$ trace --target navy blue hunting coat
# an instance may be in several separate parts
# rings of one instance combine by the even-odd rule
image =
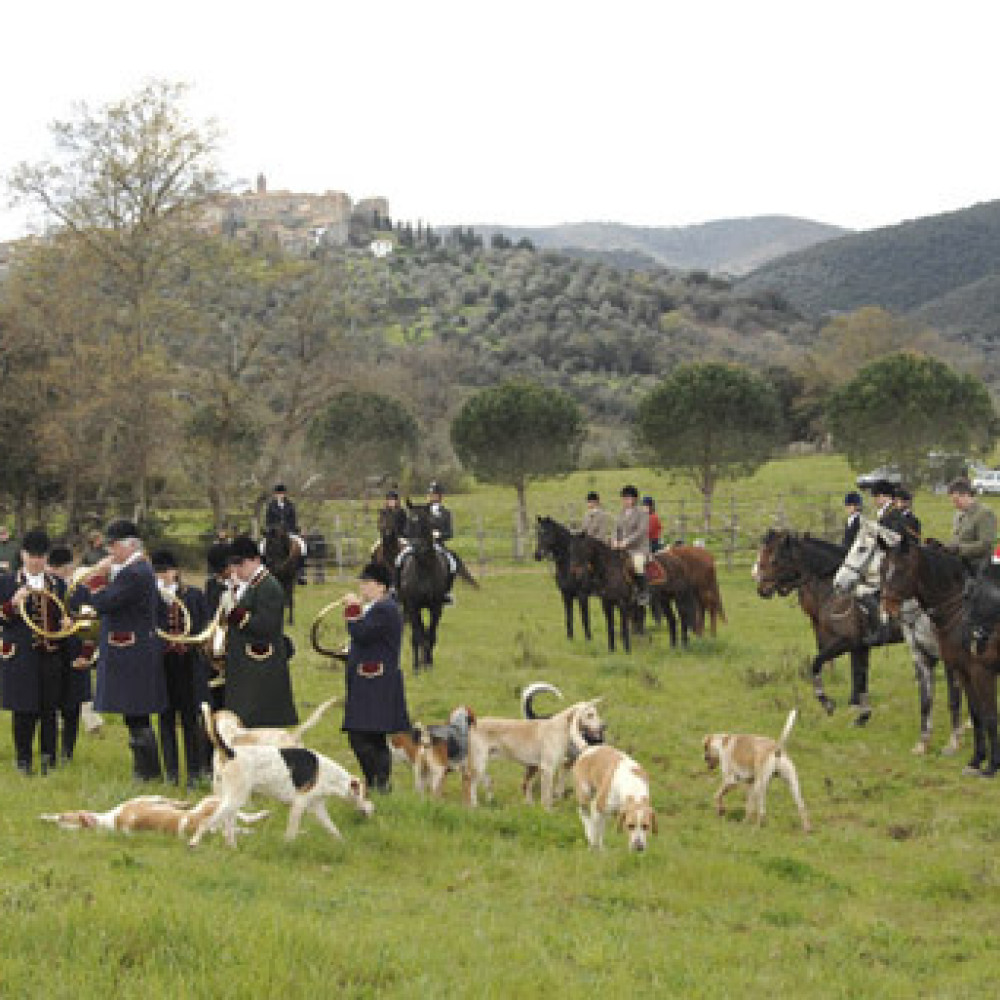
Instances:
[[[399,607],[394,599],[388,596],[364,609],[357,605],[349,606],[344,610],[351,642],[345,671],[346,700],[343,727],[344,731],[387,733],[407,731],[410,727],[400,662],[403,622]]]
[[[2,707],[11,711],[36,714],[44,710],[55,709],[59,703],[64,665],[69,652],[68,640],[45,640],[32,631],[22,618],[20,610],[11,600],[14,594],[26,581],[24,570],[0,575],[0,672],[2,676]],[[40,597],[28,596],[26,606],[33,620],[51,633],[61,628],[60,615],[54,603]],[[65,582],[50,574],[45,574],[45,588],[61,599],[65,592]]]
[[[160,599],[156,579],[150,563],[143,557],[124,565],[107,586],[86,597],[84,601],[94,607],[100,616],[100,631],[94,704],[95,710],[126,715],[146,715],[164,710],[167,706],[167,691],[162,659],[162,643],[156,632]]]

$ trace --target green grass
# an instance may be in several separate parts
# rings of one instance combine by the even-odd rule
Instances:
[[[518,714],[517,689],[535,678],[554,682],[572,699],[601,695],[611,742],[634,754],[650,773],[661,831],[646,856],[632,856],[610,828],[604,853],[589,851],[570,800],[547,813],[519,802],[520,770],[507,761],[491,763],[497,801],[471,813],[462,807],[454,775],[441,804],[418,799],[408,773],[396,768],[394,790],[369,823],[334,802],[330,809],[345,838],[337,844],[308,818],[295,845],[281,841],[287,812],[282,806],[233,852],[214,838],[196,852],[167,838],[63,832],[38,821],[38,813],[78,807],[105,808],[132,794],[125,730],[112,718],[101,738],[82,736],[74,764],[46,778],[23,779],[12,769],[9,725],[0,725],[0,997],[162,997],[527,997],[577,995],[683,997],[977,997],[994,995],[1000,966],[992,943],[1000,909],[999,825],[996,784],[960,777],[962,759],[911,756],[919,716],[911,666],[900,648],[873,652],[871,687],[875,713],[868,729],[854,729],[843,710],[829,718],[818,709],[801,671],[813,647],[805,619],[791,600],[759,600],[744,569],[721,575],[729,625],[685,651],[670,651],[662,634],[638,642],[632,656],[607,654],[600,622],[593,642],[567,642],[550,568],[532,564],[488,573],[479,592],[459,586],[457,606],[446,611],[435,671],[414,679],[406,656],[408,700],[414,720],[441,721],[455,704],[470,703],[480,714]],[[729,816],[720,820],[710,806],[717,779],[704,771],[700,741],[706,731],[777,733],[793,704],[802,712],[789,744],[816,831],[804,837],[785,786],[773,784],[763,831],[743,824],[743,793],[732,793]],[[294,676],[300,711],[343,689],[342,675],[308,651],[304,624],[298,624]],[[539,505],[578,496],[590,481],[609,494],[624,476],[601,472],[533,490]],[[356,772],[335,707],[309,741]],[[826,477],[824,461],[768,470],[753,487],[763,497],[783,479],[790,490],[809,468]],[[348,585],[299,588],[299,623]],[[500,510],[510,499],[501,491],[479,490],[454,502]],[[827,689],[844,705],[849,680],[846,661],[833,667]],[[948,729],[940,686],[934,747],[942,746]],[[945,501],[930,516],[948,522]]]

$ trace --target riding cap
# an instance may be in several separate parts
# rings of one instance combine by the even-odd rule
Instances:
[[[119,519],[110,523],[104,531],[105,540],[109,543],[121,541],[128,538],[140,538],[138,527],[132,522],[123,519]]]
[[[226,542],[217,542],[210,546],[206,555],[208,570],[214,574],[222,573],[226,569],[230,548],[230,544]]]
[[[21,547],[28,555],[35,556],[43,556],[48,553],[50,546],[50,541],[46,532],[40,528],[35,528],[26,532],[22,541]]]
[[[896,498],[900,499],[907,503],[912,502],[913,496],[910,490],[899,485],[896,489],[895,494]]]
[[[373,562],[367,564],[362,570],[359,576],[359,580],[368,580],[379,583],[387,588],[392,585],[392,573],[388,567],[383,564]]]
[[[844,505],[846,506],[850,505],[863,506],[863,499],[860,493],[856,491],[849,491],[844,498]]]
[[[958,477],[950,482],[948,486],[948,493],[953,494],[957,493],[972,496],[973,490],[970,481],[965,477]]]
[[[430,483],[427,491],[429,495],[430,494],[434,494],[443,495],[443,490],[441,484],[435,480]]]
[[[286,493],[287,491],[285,485],[278,483],[273,488],[273,493]]]
[[[51,549],[48,555],[48,565],[53,568],[59,568],[73,563],[73,554],[71,549],[67,546],[56,546]]]
[[[644,496],[642,499],[642,505],[650,507],[650,509],[655,509],[655,503],[654,499],[650,496]]]
[[[228,564],[240,563],[248,559],[259,559],[261,555],[257,545],[249,535],[240,535],[233,542],[229,548],[227,559]]]
[[[623,487],[620,494],[623,497],[630,496],[638,500],[639,494],[636,486],[630,484]]]
[[[586,501],[589,502],[600,502],[600,498],[598,493],[594,491],[587,492]]]
[[[873,496],[881,495],[891,497],[895,497],[896,487],[892,482],[883,479],[875,481],[871,487],[871,492]]]
[[[160,572],[178,568],[177,560],[172,552],[166,549],[161,549],[152,553],[150,558],[154,572]]]
[[[390,490],[386,492],[385,497],[387,499],[391,498],[394,499],[399,500],[400,496],[398,490]]]

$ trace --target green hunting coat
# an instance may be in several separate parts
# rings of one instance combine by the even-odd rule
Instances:
[[[997,539],[997,520],[993,511],[978,501],[974,501],[967,511],[955,511],[951,543],[956,546],[959,554],[970,564],[974,571],[987,559],[992,555]]]
[[[276,726],[281,727],[294,725],[298,720],[293,698],[286,644],[283,633],[284,605],[284,591],[276,579],[263,566],[247,585],[229,617],[227,650],[225,707],[236,712],[246,727]]]

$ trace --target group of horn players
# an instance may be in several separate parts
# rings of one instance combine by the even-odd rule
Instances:
[[[128,729],[134,777],[141,781],[165,778],[177,784],[181,775],[177,725],[182,733],[187,785],[192,787],[209,772],[209,757],[197,707],[205,700],[220,708],[224,703],[229,624],[241,600],[240,562],[233,559],[233,545],[218,541],[207,551],[208,576],[203,590],[182,580],[175,555],[167,548],[146,555],[136,525],[122,519],[109,525],[104,533],[108,551],[93,565],[74,569],[72,551],[62,546],[53,547],[44,529],[27,530],[20,543],[20,567],[0,576],[0,707],[11,711],[16,768],[28,776],[34,769],[36,732],[40,773],[73,759],[82,710],[92,699],[97,712],[121,714]],[[152,725],[152,715],[158,715],[159,741]]]

